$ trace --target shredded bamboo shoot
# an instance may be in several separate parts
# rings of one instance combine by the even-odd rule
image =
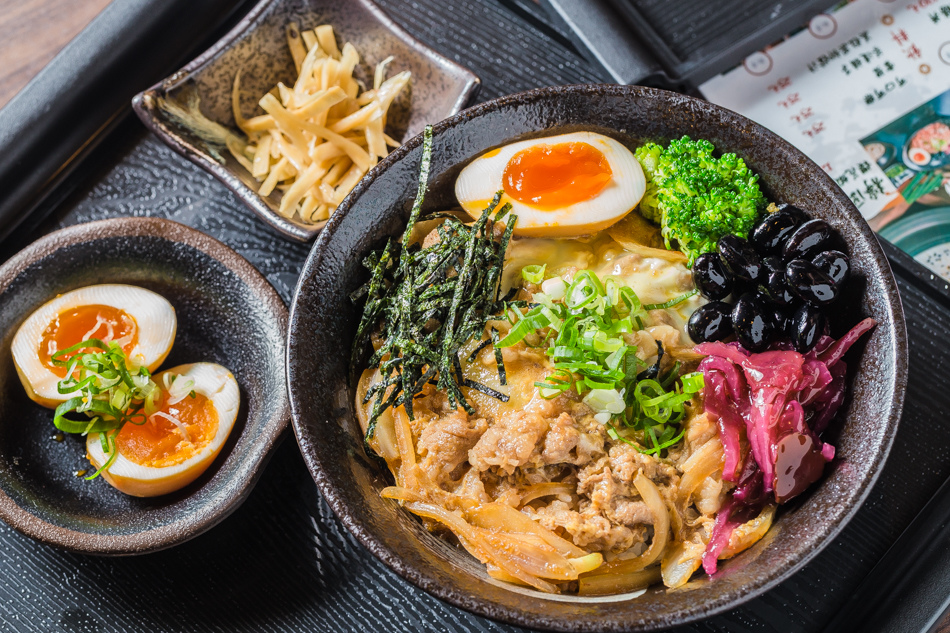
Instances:
[[[302,33],[295,23],[287,27],[287,43],[299,76],[291,86],[279,84],[260,99],[259,105],[267,114],[246,118],[240,109],[241,71],[234,78],[231,103],[236,124],[247,136],[246,143],[228,143],[228,148],[237,161],[261,184],[258,191],[264,197],[277,190],[282,193],[278,212],[284,217],[311,223],[325,221],[368,170],[399,144],[384,133],[389,107],[411,80],[407,70],[386,79],[386,68],[394,58],[388,57],[375,67],[372,89],[361,92],[353,73],[361,58],[350,42],[339,48],[332,27],[326,24]]]

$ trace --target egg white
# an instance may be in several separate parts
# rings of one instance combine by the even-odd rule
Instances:
[[[516,142],[488,152],[477,158],[464,168],[456,181],[455,192],[460,205],[472,218],[477,218],[497,192],[503,189],[503,177],[506,166],[515,154],[532,146],[577,142],[586,143],[603,153],[613,173],[610,182],[592,198],[554,210],[542,209],[503,195],[502,204],[509,201],[512,205],[512,213],[518,217],[514,231],[516,235],[534,237],[567,237],[594,233],[615,223],[636,207],[646,190],[645,178],[639,162],[630,150],[612,138],[591,132],[577,132],[567,134]]]
[[[144,466],[127,459],[120,451],[112,465],[102,473],[102,477],[120,491],[133,496],[148,497],[166,494],[186,486],[202,474],[217,456],[233,428],[240,405],[240,395],[238,385],[230,371],[220,365],[212,363],[195,363],[176,367],[155,375],[154,380],[162,386],[164,374],[180,375],[176,380],[194,380],[193,390],[208,398],[218,415],[218,426],[215,435],[210,442],[189,458],[177,464],[163,467]],[[86,438],[87,457],[97,470],[108,459],[102,448],[99,434],[91,434]]]
[[[152,372],[164,361],[173,344],[177,328],[177,321],[174,308],[165,298],[151,291],[134,286],[117,284],[105,284],[80,288],[60,295],[43,305],[29,316],[15,334],[12,345],[12,354],[17,372],[29,397],[39,404],[52,408],[69,399],[74,394],[60,394],[56,387],[61,378],[40,361],[38,354],[44,331],[62,312],[86,305],[104,305],[123,310],[137,323],[137,341],[129,356],[130,362],[136,367],[145,367]]]

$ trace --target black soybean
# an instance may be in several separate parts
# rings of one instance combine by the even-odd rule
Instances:
[[[725,267],[718,253],[710,252],[699,256],[693,264],[693,276],[694,282],[701,294],[711,300],[722,300],[731,293],[733,288],[733,279],[731,274]]]
[[[786,266],[783,258],[778,255],[773,255],[762,259],[762,263],[769,272],[780,271],[784,272]]]
[[[718,243],[718,251],[726,268],[739,280],[749,282],[757,282],[763,275],[764,267],[759,256],[747,241],[735,235],[730,234],[722,237]]]
[[[815,219],[802,224],[788,239],[783,249],[783,256],[787,262],[794,259],[811,259],[820,252],[831,248],[836,234],[830,225],[823,220]]]
[[[779,211],[768,215],[754,228],[751,234],[750,241],[755,249],[760,255],[765,256],[780,253],[786,241],[802,222],[794,214],[787,211]]]
[[[791,316],[788,323],[788,331],[793,345],[798,352],[803,354],[809,352],[816,344],[827,329],[827,319],[824,313],[817,308],[806,304],[798,308]]]
[[[716,341],[721,340],[732,334],[733,328],[731,315],[732,307],[722,301],[714,301],[704,305],[692,313],[688,321],[688,332],[692,340],[697,343]]]
[[[801,209],[793,205],[786,203],[783,203],[776,205],[777,212],[786,212],[794,216],[798,222],[798,224],[803,224],[811,219],[810,215]]]
[[[739,298],[733,307],[732,315],[733,327],[740,343],[743,347],[752,352],[763,352],[773,340],[775,332],[773,321],[773,313],[762,300],[752,293],[746,293]]]
[[[850,259],[844,252],[834,250],[820,252],[813,260],[817,268],[831,277],[837,286],[841,286],[848,278],[850,271]]]
[[[824,306],[833,302],[838,297],[838,289],[832,278],[811,262],[803,259],[795,259],[788,263],[785,274],[785,280],[789,289],[804,301],[816,306]]]
[[[785,280],[785,271],[783,270],[769,272],[765,282],[759,288],[760,293],[765,300],[772,304],[782,307],[787,307],[797,302],[797,297],[790,290]]]
[[[790,320],[790,316],[786,311],[780,308],[776,308],[773,312],[773,328],[775,332],[775,338],[787,338],[791,336],[788,331],[788,327]]]

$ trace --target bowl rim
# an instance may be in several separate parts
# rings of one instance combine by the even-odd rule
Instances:
[[[242,504],[256,484],[275,448],[286,436],[290,416],[289,397],[285,388],[273,396],[281,400],[275,414],[262,422],[260,440],[251,447],[251,459],[244,460],[234,480],[212,505],[213,512],[190,512],[169,523],[135,533],[114,535],[83,532],[49,523],[18,504],[0,488],[0,518],[18,531],[40,542],[77,553],[113,556],[143,554],[173,547],[201,534],[224,520]],[[289,316],[286,306],[268,280],[242,256],[221,242],[189,226],[167,219],[152,217],[128,217],[100,220],[71,226],[49,233],[21,250],[0,267],[0,295],[31,265],[67,247],[105,238],[160,238],[173,243],[186,245],[219,262],[239,277],[254,293],[268,312],[275,315],[285,341],[288,331]],[[282,362],[279,367],[286,373],[286,365]]]
[[[262,0],[215,44],[177,71],[134,96],[131,102],[133,110],[146,127],[177,153],[213,175],[229,189],[267,225],[284,238],[305,243],[315,239],[325,226],[327,220],[310,225],[285,218],[274,212],[259,194],[244,183],[230,170],[174,131],[159,113],[157,100],[183,84],[257,27],[258,20],[274,6],[287,0]],[[347,0],[358,4],[396,37],[463,81],[461,89],[447,115],[452,116],[458,113],[478,91],[481,81],[474,72],[447,58],[414,37],[392,20],[383,10],[370,0]]]
[[[567,627],[549,619],[539,619],[522,611],[491,602],[473,594],[457,592],[434,581],[431,576],[403,562],[402,557],[376,538],[368,525],[353,514],[325,475],[322,460],[315,452],[302,449],[314,443],[306,424],[301,419],[303,412],[295,394],[291,390],[291,423],[307,467],[328,504],[351,534],[390,569],[412,584],[447,602],[480,616],[518,626],[526,626],[555,631],[655,631],[700,620],[722,613],[765,593],[796,573],[834,540],[861,507],[878,479],[892,447],[903,408],[907,379],[908,343],[903,309],[895,278],[880,243],[853,203],[828,174],[803,153],[774,132],[735,112],[700,99],[656,88],[613,84],[573,84],[539,88],[505,96],[473,106],[432,126],[434,142],[446,130],[462,122],[509,106],[559,98],[566,94],[599,97],[605,93],[634,99],[656,97],[687,102],[703,116],[721,115],[750,125],[762,139],[811,164],[823,180],[820,185],[845,208],[846,214],[861,221],[855,226],[868,244],[872,259],[882,268],[893,345],[887,352],[896,358],[892,406],[887,413],[884,434],[870,462],[871,471],[852,492],[850,505],[845,506],[835,522],[816,533],[809,548],[798,548],[784,568],[774,569],[739,597],[698,605],[663,621],[657,621],[632,629],[619,622],[587,617],[583,620],[572,620]],[[333,215],[313,246],[301,271],[291,307],[287,354],[287,379],[293,385],[301,291],[307,279],[330,252],[325,248],[349,211],[379,174],[423,144],[420,134],[407,141],[367,173]]]

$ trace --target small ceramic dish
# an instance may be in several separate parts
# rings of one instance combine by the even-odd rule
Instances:
[[[165,104],[171,102],[187,109],[196,97],[203,116],[238,133],[231,109],[232,84],[236,73],[241,70],[241,109],[246,118],[262,112],[256,102],[280,81],[291,86],[297,75],[287,45],[286,26],[294,21],[304,31],[325,23],[332,25],[339,41],[352,43],[362,57],[354,74],[371,87],[374,66],[390,55],[394,58],[388,69],[389,76],[408,69],[412,74],[411,86],[391,105],[386,132],[396,140],[410,138],[427,125],[459,112],[476,92],[480,82],[474,74],[433,51],[406,33],[369,0],[263,0],[217,44],[177,72],[133,98],[133,108],[145,125],[176,151],[218,178],[264,221],[287,238],[307,242],[316,236],[326,222],[309,224],[277,214],[281,192],[277,191],[265,198],[258,194],[259,183],[233,158],[223,144],[222,136],[196,120],[171,114]]]
[[[45,543],[81,553],[117,555],[145,553],[179,544],[214,526],[243,503],[288,424],[289,412],[282,351],[287,329],[287,309],[269,283],[245,259],[221,243],[193,229],[165,219],[129,218],[100,221],[67,228],[40,239],[0,266],[0,517],[19,531]],[[68,435],[57,439],[51,411],[29,400],[15,372],[10,345],[18,326],[37,308],[61,292],[100,283],[126,283],[153,290],[169,300],[177,312],[178,330],[172,350],[162,368],[198,361],[216,362],[230,369],[239,384],[241,401],[237,421],[221,452],[203,475],[178,492],[151,498],[128,497],[100,479],[87,481],[73,473],[91,468],[85,457],[85,438]]]
[[[426,531],[418,519],[378,493],[393,481],[386,467],[366,453],[354,408],[355,386],[349,364],[350,350],[361,309],[348,298],[369,277],[360,263],[370,251],[403,232],[416,190],[423,141],[419,135],[395,151],[358,185],[323,230],[304,267],[292,307],[287,359],[294,429],[307,465],[326,499],[348,529],[377,557],[400,575],[442,599],[479,614],[522,626],[563,631],[660,631],[728,610],[770,589],[802,567],[837,536],[867,496],[885,461],[896,432],[906,387],[907,347],[905,325],[896,283],[876,237],[845,194],[815,163],[774,133],[737,114],[691,97],[642,87],[594,85],[546,88],[509,96],[474,107],[434,126],[432,164],[423,212],[455,206],[454,183],[462,167],[487,150],[523,139],[583,130],[605,133],[631,148],[648,141],[666,142],[684,135],[710,140],[721,152],[737,152],[757,174],[769,199],[795,204],[830,222],[848,243],[852,265],[852,279],[832,318],[832,332],[838,336],[864,317],[873,317],[879,324],[867,338],[848,352],[849,394],[827,437],[837,449],[835,462],[820,481],[782,509],[769,533],[751,548],[723,563],[714,578],[699,574],[678,590],[655,586],[643,594],[584,597],[546,594],[492,580],[478,561],[462,549]]]

